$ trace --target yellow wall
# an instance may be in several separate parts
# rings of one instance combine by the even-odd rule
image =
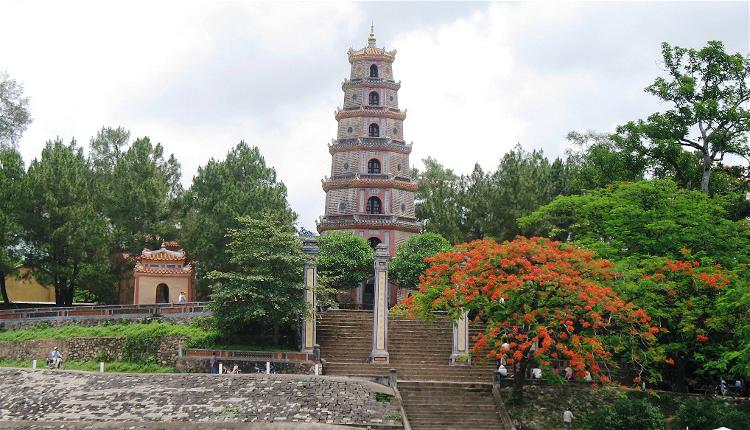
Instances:
[[[12,302],[55,302],[55,290],[53,286],[44,286],[32,277],[28,279],[19,279],[14,275],[10,275],[5,277],[6,287],[9,297]],[[23,275],[30,271],[26,268],[22,268],[18,271]]]
[[[156,288],[159,284],[163,283],[167,285],[169,289],[169,303],[177,303],[179,295],[181,291],[185,293],[186,297],[189,297],[188,283],[189,277],[160,277],[152,275],[146,276],[139,276],[138,283],[138,304],[147,304],[156,303]]]

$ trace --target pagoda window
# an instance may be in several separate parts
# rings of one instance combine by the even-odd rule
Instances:
[[[381,200],[377,197],[372,196],[368,199],[367,203],[366,212],[369,214],[382,214],[382,209],[381,211],[382,205]]]
[[[374,158],[368,161],[368,174],[380,174],[381,172],[381,165],[379,160]]]
[[[374,64],[370,66],[370,77],[373,78],[377,78],[378,76],[378,69],[377,65]]]
[[[372,106],[377,106],[380,104],[379,101],[379,95],[376,91],[372,91],[369,95],[369,104]]]
[[[379,127],[376,123],[372,123],[369,127],[369,136],[372,137],[379,137]]]
[[[381,241],[379,238],[375,237],[370,237],[368,240],[370,247],[374,249],[375,247],[381,243]]]

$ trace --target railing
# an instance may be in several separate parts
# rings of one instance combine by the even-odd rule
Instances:
[[[186,303],[172,304],[110,305],[80,306],[72,307],[51,307],[16,309],[0,310],[0,320],[46,319],[65,318],[71,318],[112,317],[130,315],[170,315],[188,313],[200,313],[207,312],[206,306],[209,302],[190,302]]]
[[[224,350],[198,349],[186,349],[182,351],[184,357],[196,359],[210,359],[213,354],[219,359],[241,361],[254,361],[285,362],[314,361],[314,354],[310,353],[294,352],[278,352],[256,351]]]

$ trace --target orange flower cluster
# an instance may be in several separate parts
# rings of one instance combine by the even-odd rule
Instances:
[[[445,310],[455,317],[465,311],[476,310],[487,323],[487,330],[476,337],[473,349],[474,354],[484,353],[489,358],[503,359],[509,364],[524,361],[547,367],[554,367],[553,360],[562,360],[581,378],[588,370],[593,376],[601,372],[602,365],[613,366],[612,353],[632,336],[648,341],[654,338],[654,330],[646,313],[621,299],[610,286],[614,276],[613,265],[609,260],[595,258],[591,252],[544,238],[519,238],[513,241],[500,243],[489,240],[479,240],[459,245],[452,250],[426,259],[431,265],[422,278],[419,293],[410,306],[431,310]],[[622,341],[612,341],[612,334],[622,333]]]

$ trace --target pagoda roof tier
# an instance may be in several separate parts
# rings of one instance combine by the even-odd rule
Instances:
[[[389,188],[398,189],[406,191],[417,191],[417,184],[407,177],[384,174],[368,174],[350,173],[352,174],[337,175],[332,178],[324,178],[322,181],[322,187],[325,192],[334,189],[359,188]]]
[[[412,149],[412,145],[399,140],[383,137],[368,137],[364,138],[357,138],[333,140],[328,146],[330,155],[340,152],[359,150],[383,150],[406,154],[410,154]]]
[[[360,60],[380,60],[392,63],[395,59],[397,51],[396,50],[388,51],[384,48],[379,48],[375,46],[368,46],[361,49],[355,50],[351,48],[348,51],[348,58],[350,63]]]
[[[140,255],[136,257],[136,260],[140,262],[143,261],[185,261],[185,253],[182,249],[175,250],[167,249],[164,244],[161,249],[155,250],[144,249]]]
[[[384,106],[361,106],[361,107],[342,109],[336,109],[335,118],[337,121],[344,118],[361,117],[376,117],[380,118],[385,117],[393,119],[402,120],[406,119],[406,111],[401,111],[397,109],[388,108]]]
[[[422,231],[422,223],[415,218],[392,215],[376,214],[352,214],[350,215],[330,215],[321,217],[316,223],[318,232],[320,233],[330,230],[335,230],[365,228],[370,229],[374,228],[383,229],[388,229],[419,233]]]
[[[176,275],[183,276],[187,274],[191,274],[193,270],[192,264],[181,266],[175,268],[159,267],[148,267],[147,263],[146,265],[139,263],[133,269],[134,273],[143,273],[155,275]]]
[[[387,88],[392,89],[396,91],[400,89],[401,85],[400,81],[396,82],[392,80],[387,80],[382,78],[378,78],[366,77],[367,78],[345,79],[342,83],[342,89],[345,90],[351,88],[367,87],[372,88]]]

